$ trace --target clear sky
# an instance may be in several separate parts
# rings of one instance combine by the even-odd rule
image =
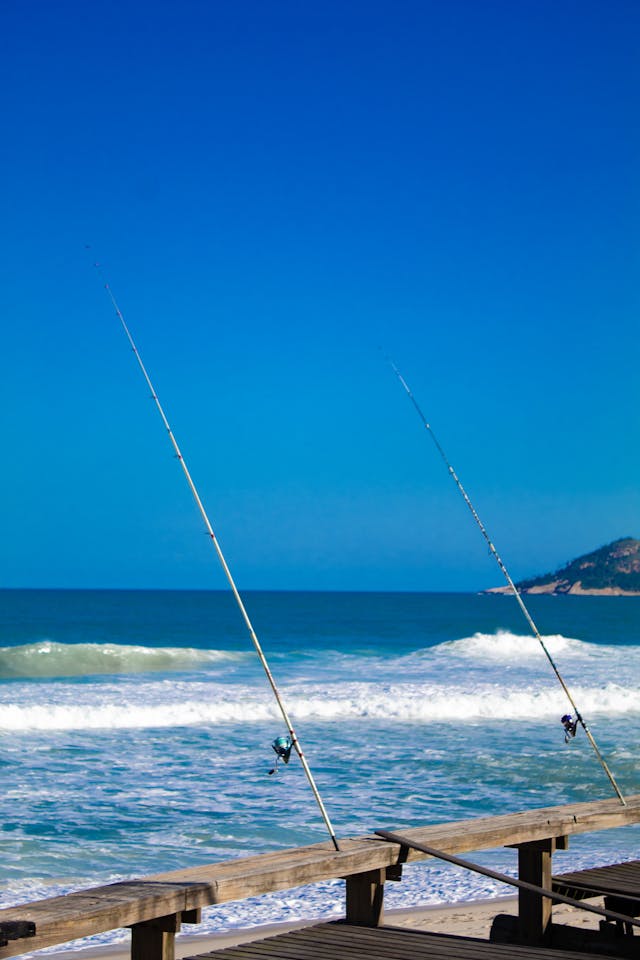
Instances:
[[[540,573],[623,535],[640,536],[639,448],[640,6],[635,0],[469,0],[397,2],[161,0],[103,4],[5,0],[0,11],[0,86],[2,90],[0,305],[0,397],[3,437],[1,586],[224,588],[225,583],[144,382],[92,263],[99,260],[135,337],[238,583],[245,588],[475,590],[502,582],[473,521],[383,355],[391,354],[411,386],[515,578]]]

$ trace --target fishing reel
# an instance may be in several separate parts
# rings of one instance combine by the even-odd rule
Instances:
[[[285,765],[288,764],[293,746],[292,739],[288,736],[279,736],[271,744],[272,748],[276,754],[275,766],[269,771],[269,775],[272,775],[278,772],[278,763],[280,759]]]
[[[565,732],[565,743],[569,743],[571,739],[576,736],[578,721],[573,719],[572,715],[568,714],[564,714],[561,719]]]

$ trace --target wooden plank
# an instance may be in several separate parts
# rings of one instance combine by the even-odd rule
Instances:
[[[492,848],[601,829],[640,821],[640,795],[628,798],[625,808],[616,800],[584,803],[417,828],[408,828],[403,831],[408,838],[445,849],[453,853]],[[283,889],[278,884],[286,881],[287,875],[301,883],[362,872],[390,865],[398,860],[384,843],[372,836],[340,840],[341,852],[335,852],[327,843],[246,859],[165,873],[149,879],[176,880],[216,880],[219,896],[234,899],[229,893],[237,882],[250,885],[248,895],[261,892],[262,878],[270,884],[269,889]],[[408,860],[415,861],[427,858],[414,849],[409,853]]]
[[[206,880],[217,885],[215,902],[219,903],[303,884],[390,866],[397,861],[397,852],[373,836],[340,840],[341,851],[335,852],[328,843],[274,853],[261,857],[191,868],[158,875],[155,879],[192,880]],[[570,805],[501,816],[405,830],[407,837],[442,847],[452,852],[486,849],[507,844],[514,844],[640,821],[640,796],[628,798],[626,808],[615,800]],[[421,852],[413,850],[408,854],[408,861],[427,859]]]
[[[337,923],[328,923],[289,932],[244,945],[196,955],[189,960],[269,960],[274,957],[280,960],[589,960],[593,960],[593,955],[575,951],[492,943],[485,941],[391,927],[366,928]]]
[[[35,923],[37,934],[27,940],[10,942],[0,949],[0,957],[9,957],[59,943],[157,918],[189,909],[186,900],[187,893],[193,892],[193,884],[186,886],[177,884],[161,884],[154,882],[135,881],[112,884],[104,887],[59,897],[0,911],[1,914],[15,913],[17,917]]]
[[[640,861],[630,861],[625,863],[615,864],[558,875],[552,879],[553,889],[563,893],[567,890],[573,897],[586,899],[600,896],[604,896],[604,906],[608,910],[634,917],[640,916]],[[615,925],[618,935],[633,935],[633,926],[628,922],[616,920]]]
[[[638,822],[640,814],[640,796],[636,795],[628,798],[624,807],[616,800],[610,800],[561,806],[440,825],[406,829],[402,831],[408,837],[455,852],[485,849],[505,845],[515,845],[526,842],[598,830]]]
[[[319,952],[324,947],[325,952],[321,956],[341,957],[351,955],[369,960],[380,957],[386,960],[406,960],[424,955],[425,941],[421,932],[411,932],[398,928],[392,932],[383,927],[374,929],[347,927],[339,932],[331,931],[319,933],[314,940]],[[429,956],[438,956],[442,951],[442,943],[438,940],[435,945],[429,944]],[[463,957],[466,944],[457,944],[456,948],[463,947],[455,956]],[[446,956],[450,956],[450,943],[446,943]]]
[[[565,958],[571,954],[545,948],[507,944],[495,944],[488,941],[404,928],[384,927],[379,928],[349,927],[340,923],[325,924],[329,929],[318,931],[319,942],[330,943],[336,948],[353,943],[362,951],[361,956],[370,956],[370,951],[383,946],[385,957],[394,953],[405,959],[422,955],[423,949],[429,957],[462,957],[467,955],[472,957],[525,958]],[[307,928],[300,932],[309,935],[315,928]],[[578,953],[580,957],[584,960],[584,954]]]
[[[615,893],[630,897],[640,897],[640,860],[617,864],[609,865],[554,875],[553,880],[554,889],[567,887],[583,891],[583,895],[597,895],[601,893]]]

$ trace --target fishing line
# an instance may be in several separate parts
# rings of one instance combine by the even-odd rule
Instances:
[[[587,724],[583,718],[566,684],[514,582],[461,482],[407,383],[394,362],[387,357],[389,363],[412,403],[419,417],[430,436],[483,536],[509,587],[515,597],[530,628],[546,656],[576,715],[576,722],[580,723],[600,763],[621,803],[626,806],[626,802]]]
[[[292,745],[299,757],[304,771],[335,849],[340,849],[330,820],[312,774],[273,676],[251,621],[195,485],[162,406],[111,288],[103,276],[99,263],[93,264],[99,274],[150,391],[151,395],[168,435],[170,441],[204,523],[234,597],[272,690],[281,714],[288,730]]]

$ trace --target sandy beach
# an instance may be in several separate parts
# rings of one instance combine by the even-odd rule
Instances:
[[[484,939],[488,939],[493,921],[497,914],[517,915],[517,897],[504,897],[493,899],[419,908],[398,909],[385,911],[385,925],[425,930],[441,933]],[[283,932],[308,926],[321,921],[310,919],[290,923],[262,925],[246,929],[211,935],[183,934],[176,937],[176,956],[177,960],[272,936]],[[62,960],[129,960],[129,947],[127,941],[117,945],[91,948],[80,950],[56,952],[56,957]],[[599,917],[592,913],[559,904],[554,906],[553,913],[554,922],[586,929],[597,929]]]

